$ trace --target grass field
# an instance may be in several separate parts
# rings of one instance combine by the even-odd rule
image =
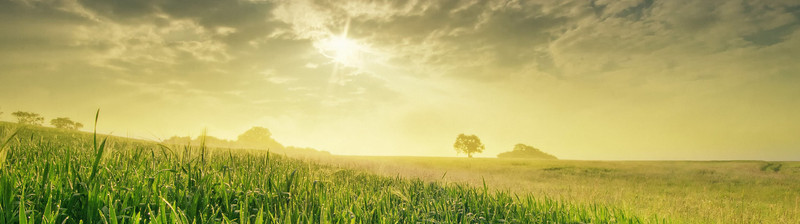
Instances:
[[[631,223],[668,221],[653,217],[642,219],[623,210],[600,206],[581,206],[548,199],[490,190],[485,184],[481,187],[412,178],[383,176],[370,173],[359,168],[352,169],[284,157],[259,150],[234,150],[199,147],[169,147],[150,142],[103,136],[31,126],[14,132],[11,124],[1,123],[0,128],[1,143],[0,163],[0,223],[418,223],[603,223],[616,222]]]
[[[417,223],[696,223],[799,223],[798,202],[800,198],[800,162],[733,161],[717,162],[655,161],[554,161],[477,158],[368,157],[346,156],[291,158],[258,150],[225,149],[160,145],[152,142],[105,136],[40,127],[26,127],[15,132],[16,125],[7,123],[0,124],[0,223]]]
[[[370,157],[340,156],[321,161],[358,167],[386,175],[397,175],[407,177],[416,177],[431,181],[440,180],[470,184],[474,186],[481,186],[484,180],[493,189],[544,196],[573,204],[597,204],[626,210],[640,217],[660,216],[667,217],[676,222],[699,223],[800,223],[800,162],[728,161],[580,161],[558,160],[526,160],[482,158],[388,157]]]

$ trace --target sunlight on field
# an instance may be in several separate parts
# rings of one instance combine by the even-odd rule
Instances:
[[[800,0],[410,0],[105,0],[0,0],[0,224],[106,224],[423,223],[571,223],[777,223],[800,224]]]
[[[617,208],[583,206],[550,199],[516,195],[463,184],[426,181],[422,179],[383,176],[361,170],[285,157],[262,150],[209,148],[202,146],[169,146],[152,142],[48,128],[34,127],[17,128],[0,121],[0,154],[8,160],[0,160],[0,223],[63,223],[67,224],[98,223],[302,223],[481,223],[491,222],[526,223],[652,222],[667,220],[659,217],[641,218]]]
[[[535,160],[442,158],[420,157],[336,157],[326,162],[346,164],[391,176],[419,177],[431,181],[465,182],[480,187],[484,182],[494,189],[505,190],[518,194],[545,196],[576,203],[606,205],[624,209],[643,217],[654,214],[688,222],[707,223],[795,223],[800,221],[798,203],[800,199],[800,162],[723,161],[715,162],[649,161],[557,161]]]

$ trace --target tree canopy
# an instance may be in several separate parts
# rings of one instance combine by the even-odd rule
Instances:
[[[238,136],[237,141],[242,144],[253,146],[270,148],[275,149],[282,149],[285,147],[272,138],[271,133],[268,128],[261,127],[255,126],[257,127],[253,127],[244,133]]]
[[[479,138],[475,135],[467,135],[463,134],[459,134],[454,145],[455,150],[459,153],[463,153],[467,154],[469,158],[472,158],[472,155],[476,153],[481,153],[486,148],[481,142]]]
[[[34,125],[36,125],[41,126],[44,121],[44,117],[36,113],[28,112],[18,111],[11,114],[16,117],[18,121],[19,124]]]
[[[539,159],[543,159],[554,160],[558,158],[545,152],[544,152],[537,148],[523,144],[518,144],[514,146],[512,151],[501,153],[496,156],[499,158],[520,158]]]
[[[76,122],[72,121],[70,118],[62,117],[61,118],[51,119],[50,124],[57,128],[73,130],[77,130],[83,127],[83,124]]]

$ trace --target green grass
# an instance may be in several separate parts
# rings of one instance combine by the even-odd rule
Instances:
[[[382,174],[421,178],[429,181],[442,179],[442,175],[446,172],[445,181],[464,183],[480,187],[485,179],[491,189],[504,190],[521,194],[527,193],[557,199],[563,203],[578,204],[594,204],[618,208],[640,217],[669,217],[672,221],[684,223],[800,223],[800,162],[775,161],[588,161],[472,158],[400,157],[368,157],[342,156],[320,161],[331,164],[348,164]]]
[[[0,135],[12,140],[3,145],[5,159],[0,166],[0,223],[488,223],[616,223],[665,222],[655,217],[642,219],[620,209],[594,205],[580,206],[549,199],[490,190],[487,185],[476,186],[415,178],[383,176],[360,170],[284,157],[258,150],[239,150],[197,147],[173,147],[150,142],[37,127],[27,127],[15,132],[12,124],[0,123]]]

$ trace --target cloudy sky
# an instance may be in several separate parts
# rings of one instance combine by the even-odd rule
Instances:
[[[157,140],[174,135],[197,135],[206,127],[210,135],[231,139],[253,126],[268,127],[278,141],[290,145],[313,147],[337,154],[455,156],[452,145],[458,133],[477,134],[487,146],[480,156],[492,157],[523,142],[565,159],[741,159],[800,160],[800,1],[623,0],[567,1],[368,1],[148,0],[134,1],[78,0],[0,0],[0,112],[0,120],[12,121],[10,113],[17,110],[39,112],[48,119],[67,116],[89,125],[97,108],[101,108],[100,132]]]

